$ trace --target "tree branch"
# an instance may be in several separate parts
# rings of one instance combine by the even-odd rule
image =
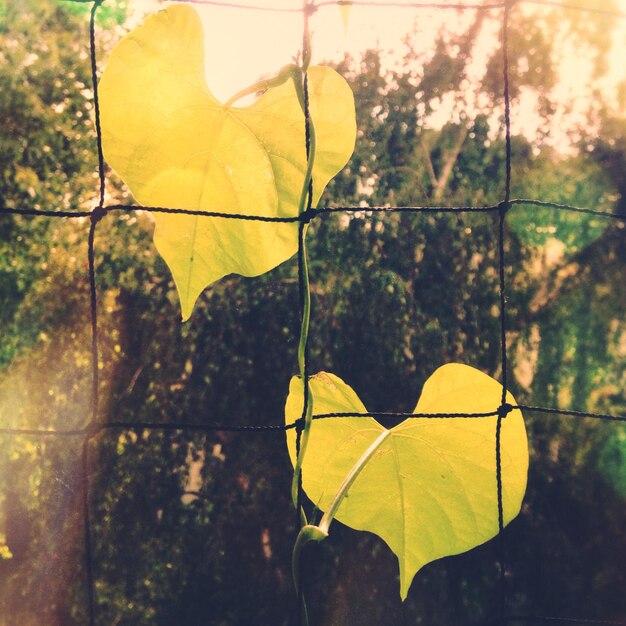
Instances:
[[[444,166],[435,186],[433,194],[433,200],[439,203],[442,199],[450,178],[454,165],[455,165],[459,155],[468,133],[468,128],[465,124],[459,127],[459,133],[455,143],[451,151],[447,154]]]
[[[431,183],[434,189],[436,187],[438,182],[430,156],[429,150],[424,141],[422,136],[420,139],[420,146],[422,150],[425,161],[426,169]]]

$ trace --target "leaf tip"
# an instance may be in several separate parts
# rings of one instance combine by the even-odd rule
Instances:
[[[190,318],[193,311],[193,305],[189,307],[190,306],[186,306],[181,301],[181,322],[184,323],[188,322]]]
[[[183,323],[187,322],[190,318],[193,312],[197,298],[185,298],[179,293],[179,298],[181,309],[181,320]]]
[[[412,579],[407,583],[406,580],[401,580],[400,589],[400,598],[403,603],[406,600],[408,596],[408,592]]]
[[[402,603],[407,599],[409,590],[413,580],[420,568],[418,568],[412,571],[410,567],[405,563],[400,562],[400,596]]]

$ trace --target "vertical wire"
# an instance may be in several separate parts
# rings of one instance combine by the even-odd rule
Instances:
[[[91,10],[89,26],[91,74],[94,102],[95,127],[98,158],[99,198],[98,206],[92,212],[90,218],[90,226],[88,240],[88,256],[90,299],[90,314],[92,341],[91,346],[92,368],[91,419],[91,425],[97,421],[99,402],[99,371],[98,366],[99,356],[97,310],[97,293],[94,244],[96,224],[106,215],[107,211],[103,208],[105,189],[105,169],[102,142],[102,136],[98,88],[97,71],[96,41],[95,36],[95,21],[97,10],[104,0],[94,0]]]
[[[306,255],[306,231],[312,203],[313,182],[312,175],[308,183],[306,206],[305,210],[306,220],[302,214],[298,224],[298,277],[301,325],[307,325],[304,335],[304,340],[302,350],[303,374],[303,407],[299,425],[296,431],[296,459],[300,456],[302,434],[309,409],[310,377],[308,330],[310,311],[310,293],[308,281],[308,271]],[[309,40],[310,36],[308,20],[309,16],[306,0],[303,9],[303,34],[302,57],[304,67],[303,86],[303,103],[306,161],[309,162],[311,147],[310,110],[308,82],[308,59],[310,55]],[[299,582],[297,593],[296,622],[300,626],[306,621],[303,576],[303,561],[301,558],[298,565],[299,570],[297,574]],[[304,493],[303,486],[303,469],[301,466],[298,478],[296,504],[297,529],[301,524],[301,512]]]
[[[311,419],[312,399],[310,389],[309,330],[311,309],[311,301],[306,244],[307,228],[312,216],[313,186],[312,161],[315,155],[312,139],[312,121],[310,115],[310,107],[308,71],[311,53],[310,42],[309,16],[316,8],[308,0],[304,0],[303,8],[302,81],[302,105],[304,117],[305,149],[308,181],[306,189],[306,202],[304,206],[304,214],[300,214],[299,227],[298,256],[299,278],[303,340],[301,360],[302,366],[304,401],[300,420],[301,428],[297,434],[297,458],[300,454],[300,445],[303,432],[307,434],[311,425],[306,422]],[[308,619],[304,591],[304,559],[300,559],[297,576],[299,581],[297,597],[298,608],[297,621],[299,625],[308,624]],[[300,519],[299,524],[306,523],[306,519],[301,512],[304,494],[303,485],[303,468],[301,464],[298,476],[296,509]]]
[[[96,226],[102,215],[101,211],[94,210],[91,215],[89,232],[88,237],[88,263],[90,303],[91,345],[92,373],[92,382],[90,416],[90,425],[95,424],[98,418],[99,406],[99,351],[98,330],[97,307],[97,290],[95,266],[95,258],[94,243]]]
[[[308,410],[309,392],[308,336],[305,340],[303,352],[304,357],[303,378],[303,405],[302,414],[296,426],[296,459],[300,458],[302,435]],[[299,221],[298,228],[298,278],[301,322],[304,320],[306,295],[305,290],[305,257],[304,240],[306,236],[306,225],[303,219]],[[299,559],[297,572],[298,584],[296,599],[296,625],[302,626],[303,622],[304,593],[303,574],[303,559]],[[304,494],[303,485],[303,468],[301,467],[298,477],[295,513],[296,513],[296,533],[303,523],[301,514]],[[305,128],[306,126],[306,115],[305,117]]]
[[[506,341],[506,293],[505,270],[505,216],[509,207],[511,191],[511,134],[508,49],[508,33],[510,2],[507,1],[504,5],[502,31],[503,76],[503,86],[505,126],[505,199],[499,204],[498,218],[499,287],[502,378],[502,387],[501,406],[498,411],[495,436],[497,502],[498,518],[500,593],[500,619],[502,624],[506,624],[506,618],[508,599],[506,577],[506,546],[504,536],[504,524],[501,441],[502,423],[509,410],[507,403],[508,371],[508,359]]]
[[[499,412],[496,424],[496,472],[497,494],[498,518],[498,553],[500,584],[500,617],[502,624],[506,624],[507,600],[506,567],[505,563],[506,559],[505,553],[504,526],[502,487],[501,441],[501,432],[504,415]]]
[[[90,43],[91,76],[93,89],[94,107],[96,137],[98,161],[99,189],[99,201],[98,206],[104,206],[105,184],[105,170],[102,143],[102,138],[98,89],[96,50],[95,27],[95,19],[97,10],[104,0],[94,0],[91,10],[89,30]]]
[[[511,195],[512,157],[511,156],[511,122],[510,101],[509,78],[508,32],[510,9],[516,0],[507,0],[504,6],[503,19],[502,44],[503,54],[503,89],[505,112],[505,195],[505,210],[509,208],[508,205],[510,203]]]
[[[82,498],[82,503],[84,527],[85,574],[87,586],[88,622],[89,626],[95,626],[95,590],[93,564],[92,543],[92,537],[90,519],[90,511],[89,478],[90,474],[89,459],[89,445],[90,437],[88,434],[83,441],[81,456]]]
[[[91,75],[94,98],[95,125],[98,160],[99,194],[98,206],[91,212],[88,240],[88,260],[90,303],[90,316],[92,339],[91,346],[92,368],[92,384],[90,426],[94,426],[98,418],[99,406],[99,363],[97,300],[94,242],[97,223],[107,214],[103,207],[105,190],[105,172],[98,91],[95,28],[96,13],[103,0],[94,0],[90,14],[89,30],[90,46]],[[96,605],[92,545],[92,536],[90,519],[89,470],[89,447],[90,435],[89,430],[84,440],[81,458],[82,492],[84,531],[85,569],[88,605],[88,626],[95,626]]]
[[[306,242],[305,243],[307,225],[311,214],[313,190],[313,180],[312,175],[308,183],[305,211],[306,217],[300,215],[298,239],[298,264],[299,292],[301,321],[306,317],[307,300],[311,297],[308,293],[307,277]],[[308,60],[310,53],[308,16],[309,6],[305,3],[303,10],[303,38],[302,55],[305,68],[303,79],[303,103],[306,161],[309,162],[311,147],[311,130],[308,73]],[[303,409],[300,422],[300,426],[297,430],[297,455],[300,451],[301,435],[308,409],[310,388],[309,375],[310,375],[308,330],[304,338],[303,353],[303,376],[304,398]],[[298,516],[302,498],[302,470],[299,476],[297,502]]]
[[[301,320],[306,314],[307,300],[311,298],[308,293],[307,278],[306,241],[306,231],[309,217],[299,220],[298,253],[298,266]],[[297,429],[296,454],[299,455],[302,431],[309,407],[310,381],[309,343],[307,331],[303,347],[304,391],[304,399],[300,425]],[[306,157],[308,162],[310,152],[310,109],[309,100],[308,77],[305,72],[303,79],[305,134]],[[312,176],[307,189],[307,200],[305,212],[307,216],[311,215],[313,187]],[[302,483],[302,469],[299,475],[297,501],[298,516],[301,507],[303,494]],[[305,11],[305,20],[307,20],[307,15]]]

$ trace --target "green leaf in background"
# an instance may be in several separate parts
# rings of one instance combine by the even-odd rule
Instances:
[[[128,14],[129,6],[129,0],[107,0],[96,10],[96,23],[102,28],[110,29],[123,24]],[[89,18],[93,4],[92,0],[77,1],[71,0],[57,0],[59,4],[65,8],[68,12]]]
[[[601,474],[605,479],[622,497],[626,498],[626,426],[623,424],[616,424],[614,429],[608,431],[605,439],[600,448],[600,453],[597,461],[599,470]]]
[[[394,427],[356,479],[338,510],[336,519],[353,528],[373,532],[381,537],[398,557],[400,570],[400,596],[405,600],[414,575],[425,565],[434,560],[466,551],[487,541],[498,533],[495,445],[496,418],[411,418]],[[366,450],[386,429],[372,417],[317,419],[312,426],[303,468],[303,489],[316,506],[325,512],[346,477]],[[427,381],[415,410],[421,413],[481,413],[495,411],[501,402],[501,384],[474,368],[459,363],[441,366]],[[515,409],[503,420],[501,438],[504,519],[506,525],[519,513],[526,486],[528,465],[527,437],[521,412]],[[365,408],[354,391],[337,376],[320,372],[310,380],[316,413],[354,412],[365,413]],[[293,377],[286,406],[286,423],[291,424],[301,416],[303,396],[301,379]],[[292,464],[295,458],[295,429],[287,430],[287,441]],[[508,393],[507,401],[515,406],[515,399]]]
[[[552,202],[612,213],[620,197],[608,172],[600,167],[589,155],[561,157],[540,155],[517,184],[514,194],[522,198],[543,198]],[[557,261],[574,255],[587,247],[602,236],[611,221],[603,217],[590,214],[522,204],[513,206],[507,214],[507,224],[524,244],[542,251],[544,255]]]
[[[303,113],[291,75],[295,68],[285,67],[253,105],[243,108],[220,103],[207,88],[205,77],[203,30],[196,11],[180,4],[153,15],[119,42],[112,54],[100,82],[103,146],[107,161],[127,183],[137,201],[146,206],[157,206],[269,217],[296,217],[306,168]],[[189,319],[196,299],[206,286],[230,273],[257,277],[291,257],[297,250],[297,224],[265,222],[156,213],[155,245],[172,271],[181,301],[183,320]],[[315,205],[329,180],[343,167],[353,152],[356,134],[354,99],[348,84],[333,69],[318,66],[309,68],[310,109],[318,140],[313,173]]]

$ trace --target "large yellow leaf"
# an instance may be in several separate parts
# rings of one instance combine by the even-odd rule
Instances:
[[[205,81],[203,30],[194,8],[176,4],[148,18],[144,24],[125,36],[113,50],[100,82],[100,94],[103,147],[107,161],[127,183],[137,201],[143,205],[272,217],[296,217],[306,168],[304,117],[288,67],[280,73],[286,80],[269,88],[253,105],[243,108],[221,104],[210,92]],[[155,245],[172,271],[180,297],[183,319],[189,318],[197,297],[207,285],[229,273],[256,277],[291,257],[297,250],[297,223],[268,223],[225,218],[156,213]],[[328,181],[344,166],[353,151],[356,134],[354,100],[348,84],[335,72],[326,66],[309,68],[310,109],[318,140],[313,173],[315,205]]]
[[[498,533],[495,440],[497,416],[482,418],[411,418],[394,427],[352,485],[336,514],[337,519],[350,527],[375,533],[386,542],[399,559],[401,598],[405,599],[414,576],[424,565],[439,558],[464,552],[487,541]],[[326,511],[345,478],[368,448],[386,429],[372,417],[340,417],[313,421],[303,466],[303,487],[308,496],[322,511]],[[502,387],[498,382],[474,368],[459,364],[449,364],[441,367],[428,379],[415,409],[415,413],[488,413],[496,410],[501,400]],[[528,464],[527,438],[521,412],[515,409],[502,421],[501,444],[504,522],[508,522],[518,514],[526,487]],[[309,379],[316,413],[367,413],[354,390],[333,374],[321,373]],[[303,393],[301,379],[293,377],[286,406],[286,423],[290,424],[301,417]],[[286,436],[292,463],[295,458],[295,432],[291,428]],[[506,401],[515,406],[515,399],[509,394]]]

